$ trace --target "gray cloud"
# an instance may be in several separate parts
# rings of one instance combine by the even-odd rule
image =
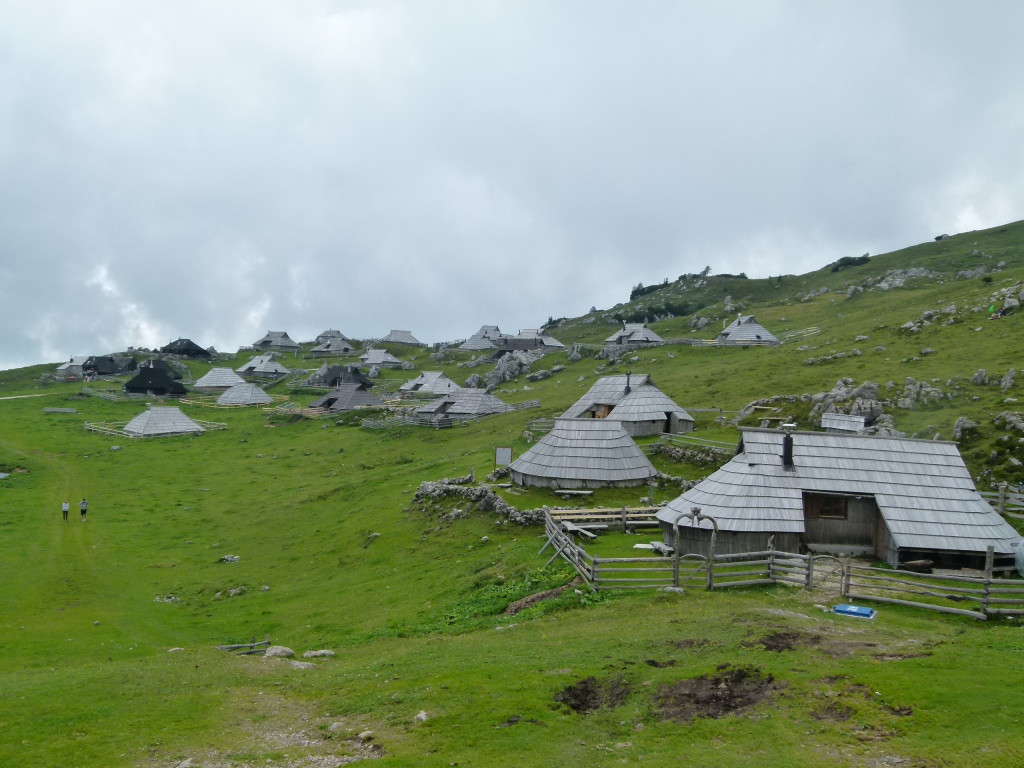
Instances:
[[[167,342],[181,335],[228,351],[277,329],[306,340],[329,326],[362,338],[405,327],[427,342],[466,337],[486,322],[512,331],[623,301],[631,286],[702,269],[762,276],[811,270],[844,255],[882,252],[952,232],[991,226],[1019,218],[1024,196],[1024,102],[1020,94],[1022,6],[1004,2],[737,2],[733,3],[491,2],[247,2],[149,4],[56,2],[0,6],[0,313],[6,336],[0,368]]]

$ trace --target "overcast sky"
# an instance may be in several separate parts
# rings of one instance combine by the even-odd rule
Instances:
[[[626,301],[631,287],[704,269],[760,276],[814,270],[842,256],[886,252],[934,237],[1024,219],[1024,2],[782,0],[754,2],[496,0],[379,2],[231,0],[0,0],[0,369],[166,343],[181,336],[228,352],[279,329],[304,342],[329,327],[363,339],[405,328],[425,342],[466,338],[485,323],[512,332]]]

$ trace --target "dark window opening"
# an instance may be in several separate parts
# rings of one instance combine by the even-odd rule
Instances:
[[[848,516],[847,497],[841,496],[832,496],[816,494],[803,494],[804,513],[807,518],[846,520]]]

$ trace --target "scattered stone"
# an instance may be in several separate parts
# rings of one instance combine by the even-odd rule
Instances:
[[[184,650],[182,647],[173,647],[169,649],[168,650],[169,653],[174,652],[180,652]]]
[[[333,650],[325,649],[313,650],[307,651],[303,654],[303,658],[314,658],[335,657],[336,653]]]
[[[308,662],[294,661],[290,661],[289,666],[294,669],[305,670],[315,669],[316,665],[312,663]]]
[[[935,353],[935,350],[931,348],[927,347],[920,351],[920,355],[923,356],[931,355]]]
[[[1005,392],[1014,386],[1015,372],[1015,368],[1010,368],[1001,380],[1000,385],[1001,391]]]
[[[424,722],[429,719],[429,717],[426,711],[421,710],[420,712],[416,714],[413,718],[414,722]]]
[[[357,735],[357,739],[362,742],[371,741],[374,736],[374,732],[371,730],[364,730]]]
[[[966,435],[976,431],[979,425],[968,418],[960,416],[955,422],[953,430],[953,436],[954,440],[959,441]]]
[[[267,648],[265,654],[266,657],[287,658],[292,658],[296,655],[293,649],[283,646],[274,645]]]
[[[234,588],[229,589],[227,593],[229,597],[234,597],[246,594],[248,590],[246,586],[242,585]]]
[[[112,451],[118,451],[122,450],[121,446],[117,445],[114,445],[110,447],[111,452]]]
[[[986,369],[982,368],[976,371],[971,377],[970,382],[976,385],[987,385],[989,382],[989,378]]]

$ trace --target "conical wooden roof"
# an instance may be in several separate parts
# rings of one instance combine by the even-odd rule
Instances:
[[[222,367],[214,367],[194,383],[195,389],[227,389],[238,384],[244,383],[244,379],[236,374],[231,369]]]
[[[125,425],[124,432],[130,436],[146,437],[198,433],[204,433],[204,428],[183,413],[178,407],[154,406],[139,414]]]
[[[556,419],[554,428],[509,466],[514,481],[525,485],[544,486],[554,484],[561,488],[641,485],[658,473],[637,445],[618,422],[602,419]]]
[[[217,403],[221,405],[259,405],[271,403],[273,399],[261,388],[254,383],[243,382],[228,389],[217,398]]]

